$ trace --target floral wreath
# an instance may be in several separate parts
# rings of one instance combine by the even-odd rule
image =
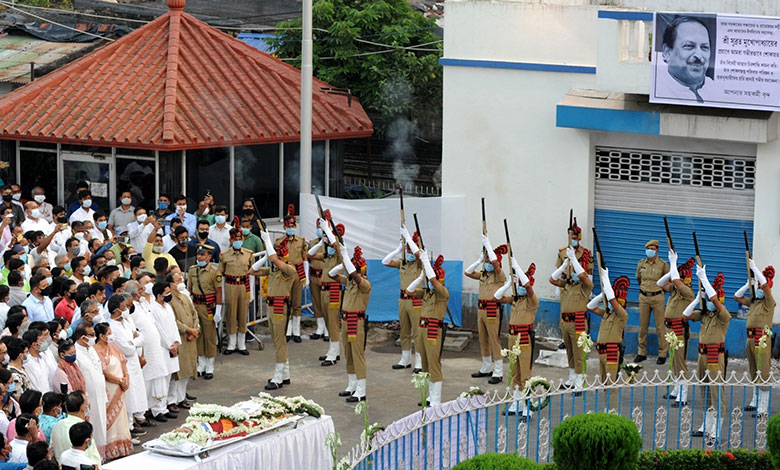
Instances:
[[[540,401],[538,398],[526,400],[531,411],[539,411],[545,408],[550,402],[550,397],[547,393],[552,390],[552,386],[548,380],[540,376],[533,376],[527,382],[524,391],[525,397],[528,397],[532,395],[539,395],[541,392],[546,394]],[[539,387],[543,390],[540,392]]]

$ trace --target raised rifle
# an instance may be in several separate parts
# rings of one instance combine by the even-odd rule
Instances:
[[[485,205],[485,199],[484,196],[481,200],[482,225],[482,235],[487,236],[486,214]],[[484,264],[489,258],[483,245],[483,264],[482,269],[484,273]]]
[[[512,283],[513,295],[513,299],[517,302],[518,296],[516,278],[512,264],[513,255],[508,227],[507,219],[504,219],[504,225],[506,238],[506,242],[508,251],[510,269],[509,267],[510,276]]]
[[[671,234],[668,221],[666,216],[663,217],[666,233],[667,239],[667,243],[670,250],[675,251],[674,245],[673,243]]]
[[[569,219],[569,223],[567,231],[568,233],[568,240],[567,247],[571,247],[574,233],[574,227],[573,209],[570,209]],[[572,268],[570,265],[566,268],[567,278],[571,278]]]
[[[755,293],[755,287],[753,283],[753,274],[750,265],[751,253],[747,233],[746,231],[743,231],[744,236],[746,261],[749,283],[750,289],[751,301],[755,301],[756,298]]]
[[[424,251],[424,244],[423,240],[422,233],[419,226],[417,215],[416,213],[413,214],[415,225],[415,229],[418,234],[418,239],[420,244],[419,249]],[[451,323],[454,327],[454,320],[448,306],[446,310]],[[425,282],[425,287],[426,291],[429,289],[427,276],[423,275]],[[446,335],[446,328],[443,332],[442,341],[442,345]]]
[[[399,186],[398,190],[399,194],[400,204],[400,213],[401,227],[405,226],[405,217],[403,197],[403,187]],[[401,243],[404,248],[401,254],[401,261],[402,265],[406,266],[406,243],[402,235],[401,238]]]
[[[693,231],[692,234],[695,250],[696,259],[698,267],[702,267],[703,265],[700,254],[697,237],[695,231]],[[700,298],[700,308],[702,312],[706,312],[706,302],[704,298]],[[698,286],[700,292],[703,285],[699,279]]]
[[[604,294],[604,280],[601,275],[601,267],[607,268],[606,263],[603,256],[598,237],[595,227],[593,227],[592,231],[594,238],[594,242],[596,250],[596,265],[599,275],[599,280],[601,285],[602,293],[602,299],[604,303],[605,312],[609,312],[609,302]]]

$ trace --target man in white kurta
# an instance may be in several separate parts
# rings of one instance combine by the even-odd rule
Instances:
[[[144,379],[148,406],[153,417],[167,421],[163,416],[167,411],[165,402],[167,397],[168,384],[167,380],[168,374],[165,358],[169,352],[163,348],[160,335],[151,312],[153,299],[151,294],[153,285],[152,279],[145,275],[138,278],[140,295],[139,301],[135,303],[136,309],[133,315],[135,324],[144,338],[144,346],[143,353],[146,363],[142,370]]]
[[[170,285],[166,282],[156,282],[153,287],[152,293],[154,300],[150,302],[150,309],[155,325],[160,336],[160,344],[164,351],[163,358],[167,374],[165,378],[166,383],[165,392],[154,405],[152,412],[156,417],[161,411],[166,414],[170,413],[165,407],[171,375],[179,371],[178,349],[181,341],[173,310],[169,303],[172,298]]]
[[[101,361],[93,347],[95,339],[93,327],[82,323],[76,330],[73,335],[75,342],[77,357],[76,363],[82,373],[85,382],[86,392],[90,405],[89,420],[93,426],[93,437],[100,453],[104,458],[105,452],[107,429],[106,407],[108,402],[105,378],[103,374]]]
[[[119,315],[112,315],[108,323],[111,327],[112,333],[109,342],[117,346],[125,356],[127,361],[126,365],[129,376],[129,388],[125,392],[125,400],[129,423],[133,423],[133,415],[143,420],[143,415],[148,408],[148,404],[144,379],[138,352],[144,343],[144,337],[137,329],[133,319],[134,309],[132,315],[128,308]]]
[[[52,391],[50,377],[52,372],[46,359],[41,352],[41,345],[44,339],[43,333],[39,330],[28,330],[22,338],[30,344],[28,358],[25,362],[23,368],[29,379],[31,388],[39,391],[45,393]],[[46,333],[48,336],[48,329]]]

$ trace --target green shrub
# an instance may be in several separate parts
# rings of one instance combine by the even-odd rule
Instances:
[[[780,414],[776,414],[771,417],[768,423],[767,434],[767,444],[771,454],[771,458],[775,468],[780,470]]]
[[[566,419],[555,429],[553,437],[554,459],[558,470],[584,470],[588,469],[599,470],[605,469],[614,470],[635,470],[642,442],[635,424],[628,418],[606,413],[595,413],[575,416]]]
[[[480,455],[464,461],[453,468],[453,470],[539,470],[540,466],[536,462],[510,454],[502,454],[489,453]]]
[[[772,465],[769,453],[738,449],[730,451],[716,451],[693,449],[685,449],[670,451],[647,451],[640,454],[637,470],[696,470],[700,469],[715,470],[772,470]]]

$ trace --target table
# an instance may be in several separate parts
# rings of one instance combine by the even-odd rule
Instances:
[[[209,457],[198,461],[193,458],[171,457],[147,451],[117,460],[101,466],[106,470],[125,470],[154,469],[177,470],[253,470],[257,469],[270,470],[304,469],[311,470],[332,470],[332,460],[329,449],[324,445],[327,434],[334,431],[333,419],[326,415],[318,419],[310,417],[305,418],[297,428],[257,436],[211,451]]]

